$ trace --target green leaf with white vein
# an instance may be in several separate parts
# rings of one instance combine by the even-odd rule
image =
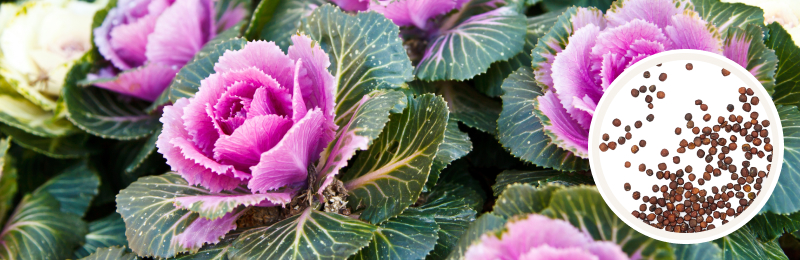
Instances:
[[[800,63],[796,62],[800,59],[800,48],[794,43],[800,42],[800,38],[794,41],[789,33],[780,25],[776,21],[767,26],[768,36],[765,40],[766,46],[774,51],[778,58],[778,66],[775,75],[775,91],[772,95],[775,104],[780,104],[800,106],[800,78],[797,77],[800,75]]]
[[[766,242],[760,241],[749,228],[750,227],[745,226],[726,236],[715,241],[722,249],[722,259],[727,260],[763,259],[788,260],[788,258],[784,253],[777,240]]]
[[[730,33],[729,28],[737,27],[742,28],[749,24],[760,25],[764,25],[764,13],[761,8],[740,3],[725,3],[718,0],[694,0],[690,2],[694,5],[694,10],[706,21],[711,23],[717,27],[722,39],[726,39]]]
[[[442,96],[447,103],[450,113],[450,117],[469,126],[491,134],[495,134],[497,130],[497,119],[501,109],[501,104],[494,100],[483,95],[467,84],[460,82],[451,81],[431,82],[414,81],[408,85],[414,92],[421,93],[434,93]]]
[[[87,144],[90,135],[83,133],[77,133],[70,135],[55,137],[43,137],[31,134],[20,129],[5,125],[0,123],[0,132],[11,137],[13,142],[25,148],[50,157],[62,159],[69,158],[76,158],[88,155],[97,151],[97,149]]]
[[[136,260],[141,259],[125,247],[113,246],[115,247],[110,247],[100,248],[95,252],[81,259],[82,260]]]
[[[596,240],[604,240],[619,244],[628,255],[639,253],[645,258],[652,259],[675,259],[669,244],[648,237],[636,231],[628,226],[612,212],[594,186],[575,186],[561,189],[552,193],[549,205],[541,214],[565,220],[587,232]]]
[[[469,224],[469,226],[465,233],[458,239],[458,242],[452,250],[447,258],[449,260],[463,259],[464,255],[469,247],[473,242],[478,241],[483,234],[493,231],[499,230],[503,228],[507,220],[492,213],[486,213],[473,222]]]
[[[11,155],[7,153],[10,146],[10,141],[6,138],[0,139],[0,224],[2,224],[13,205],[13,201],[17,191],[17,170],[14,165],[14,159]]]
[[[534,102],[538,96],[543,95],[543,91],[536,83],[533,72],[530,68],[522,67],[512,74],[503,82],[502,109],[498,121],[498,138],[501,144],[513,155],[525,161],[547,168],[552,168],[563,171],[572,171],[589,170],[589,161],[578,156],[557,146],[544,132],[541,120],[535,115]]]
[[[187,210],[178,208],[174,205],[177,199],[204,196],[210,193],[206,189],[190,185],[179,175],[169,173],[164,175],[144,177],[133,183],[117,195],[117,212],[124,218],[126,229],[125,233],[130,248],[139,255],[165,258],[174,256],[179,253],[196,251],[201,247],[193,243],[200,239],[207,239],[210,244],[218,242],[220,237],[236,226],[227,221],[234,220],[243,211],[235,209],[224,218],[210,220],[200,217],[200,214]],[[196,225],[201,226],[217,220],[221,222],[213,232],[190,234],[184,234],[184,231]],[[208,211],[203,213],[212,214],[217,214],[228,209],[224,207],[217,207],[218,211]],[[195,239],[189,243],[188,239]]]
[[[793,233],[796,231],[800,230],[800,212],[785,215],[768,212],[764,212],[756,216],[745,225],[762,241],[771,241],[785,233]]]
[[[675,253],[675,259],[686,260],[717,260],[721,259],[721,251],[719,247],[714,243],[708,242],[697,244],[671,244]]]
[[[0,237],[0,258],[7,259],[37,260],[58,259],[65,259],[72,256],[74,248],[84,241],[84,236],[87,232],[86,224],[77,215],[61,212],[59,208],[59,203],[53,196],[46,192],[25,195],[18,205],[14,214],[10,216],[3,230],[2,237]]]
[[[777,108],[783,129],[784,141],[784,158],[781,172],[776,186],[766,205],[762,208],[762,212],[767,211],[780,214],[788,214],[800,211],[800,201],[796,200],[800,197],[800,112],[796,106],[778,106]]]
[[[264,24],[261,24],[261,28],[254,27],[248,28],[248,39],[253,40],[262,40],[275,42],[282,50],[286,51],[291,44],[291,36],[295,34],[301,26],[303,20],[318,6],[322,6],[328,2],[324,0],[305,0],[283,1],[272,0],[260,2],[278,2],[274,9],[269,6],[263,6],[260,3],[253,17],[264,17],[266,13],[271,12],[271,19]]]
[[[368,246],[357,253],[350,259],[422,259],[435,247],[438,236],[439,227],[434,220],[433,214],[429,213],[423,213],[416,209],[411,208],[406,210],[402,214],[383,223],[379,226]]]
[[[360,249],[368,245],[377,227],[352,218],[334,213],[322,212],[308,208],[300,214],[293,216],[267,227],[251,229],[241,234],[233,244],[228,255],[231,259],[343,259],[354,254]]]
[[[71,166],[55,177],[49,180],[37,189],[34,193],[46,192],[51,194],[59,201],[61,211],[67,213],[83,216],[89,207],[92,200],[98,193],[98,188],[100,185],[100,179],[96,172],[88,166],[86,160],[82,160],[77,164]]]
[[[723,44],[724,54],[729,58],[746,68],[764,87],[769,93],[773,93],[775,80],[774,76],[778,61],[775,51],[768,48],[763,41],[764,34],[760,26],[755,24],[749,24],[742,27],[732,27],[728,29],[728,37]],[[741,53],[746,53],[746,56],[742,56]]]
[[[219,43],[205,56],[189,63],[181,68],[169,86],[169,100],[174,102],[183,97],[187,98],[192,97],[199,89],[201,81],[214,73],[214,65],[224,53],[227,50],[237,50],[241,49],[246,45],[247,41],[241,38],[235,38],[229,40],[223,41]]]
[[[374,12],[362,12],[352,15],[342,12],[339,8],[326,3],[315,10],[304,24],[302,31],[320,44],[322,49],[329,55],[331,62],[329,70],[336,80],[336,91],[335,106],[336,122],[341,122],[340,118],[350,112],[366,94],[379,89],[396,89],[413,78],[411,72],[412,66],[399,37],[399,27],[382,15]]]
[[[417,208],[423,213],[434,215],[434,219],[439,226],[438,238],[435,246],[426,259],[443,259],[448,255],[468,226],[470,222],[474,221],[477,212],[471,207],[470,203],[480,198],[476,193],[470,198],[459,192],[469,189],[457,184],[450,184],[447,190],[435,191],[429,194],[426,203]],[[436,188],[440,188],[438,184]]]
[[[373,223],[380,223],[399,214],[406,208],[417,200],[428,177],[434,157],[443,139],[448,116],[446,104],[441,97],[426,94],[413,98],[409,97],[407,107],[403,113],[390,115],[390,120],[384,130],[369,149],[360,153],[351,166],[342,177],[345,186],[350,192],[349,205],[354,209],[365,207],[359,218]]]
[[[90,222],[88,227],[89,232],[85,237],[85,243],[75,251],[74,258],[82,258],[99,251],[102,248],[121,246],[127,246],[127,241],[125,237],[125,224],[121,216],[117,213],[113,213],[103,218]]]
[[[512,184],[507,187],[497,199],[493,208],[493,213],[497,215],[508,219],[517,216],[527,215],[534,213],[538,213],[544,210],[549,206],[553,193],[564,188],[560,185],[549,185],[537,187],[527,184]]]
[[[213,245],[207,245],[202,248],[197,252],[189,254],[182,254],[174,258],[171,258],[171,260],[229,260],[228,253],[230,248],[236,236],[230,235],[223,238],[221,242]]]
[[[438,150],[434,159],[428,179],[426,183],[424,191],[429,191],[436,185],[442,170],[448,167],[451,162],[462,157],[467,155],[472,149],[472,143],[467,134],[459,130],[457,120],[449,117],[446,127],[444,139]]]
[[[474,78],[474,85],[479,91],[491,97],[498,97],[503,94],[501,87],[505,78],[521,67],[529,67],[532,61],[531,56],[531,52],[535,46],[539,38],[547,32],[557,19],[560,12],[549,12],[544,14],[527,18],[527,26],[525,39],[525,43],[521,52],[507,61],[499,61],[492,64],[486,73],[478,75]]]
[[[504,7],[472,16],[451,28],[446,29],[430,42],[421,61],[417,66],[415,73],[418,78],[426,81],[443,80],[466,80],[486,71],[493,62],[509,59],[521,51],[525,43],[526,27],[526,21],[525,16],[516,12],[510,7]],[[471,10],[461,10],[461,12],[471,12]],[[470,9],[469,5],[464,9]],[[475,8],[481,8],[477,4]]]

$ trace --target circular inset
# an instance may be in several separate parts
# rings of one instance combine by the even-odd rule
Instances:
[[[598,189],[609,207],[627,224],[639,232],[658,240],[683,244],[707,242],[727,235],[743,226],[759,212],[769,198],[777,183],[783,159],[783,134],[777,110],[766,90],[745,68],[722,56],[708,52],[693,50],[675,50],[657,54],[642,60],[627,69],[607,88],[594,113],[589,135],[589,156],[591,168]],[[642,89],[658,89],[657,99],[647,99]],[[637,128],[626,131],[616,126],[634,124]],[[626,142],[618,142],[628,133],[634,137]],[[632,164],[638,167],[624,167]]]

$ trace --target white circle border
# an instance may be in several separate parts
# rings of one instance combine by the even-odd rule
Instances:
[[[709,52],[697,50],[684,49],[682,50],[673,50],[659,53],[646,58],[626,69],[612,83],[606,90],[596,108],[589,133],[589,154],[590,166],[597,189],[610,209],[626,224],[635,230],[651,238],[666,242],[678,244],[691,244],[707,242],[723,237],[741,228],[761,211],[772,194],[778,181],[782,167],[784,154],[784,138],[780,118],[775,105],[771,97],[758,80],[748,71],[733,61],[723,56]],[[602,122],[613,99],[628,81],[641,74],[645,70],[658,64],[680,60],[695,60],[712,64],[728,69],[732,75],[737,77],[756,92],[759,97],[769,97],[760,99],[767,113],[767,118],[773,122],[770,126],[772,137],[772,142],[777,149],[773,150],[772,170],[770,172],[770,177],[765,179],[765,184],[752,205],[740,215],[724,225],[720,225],[712,230],[696,233],[674,233],[654,228],[638,219],[633,217],[613,195],[602,171],[599,160],[599,149],[592,149],[599,146],[601,140],[598,122]]]

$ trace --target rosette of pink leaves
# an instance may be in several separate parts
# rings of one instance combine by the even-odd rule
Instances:
[[[538,214],[530,214],[526,219],[514,221],[506,224],[504,232],[499,235],[491,234],[484,234],[478,242],[467,249],[465,258],[469,260],[498,259],[543,260],[560,260],[564,259],[577,260],[620,260],[629,259],[627,255],[623,252],[619,245],[606,241],[594,241],[590,235],[577,229],[568,222],[561,220],[554,220]]]
[[[721,38],[719,31],[728,28],[718,28],[701,18],[690,1],[668,0],[624,0],[615,2],[605,15],[595,8],[579,8],[569,18],[571,22],[570,35],[565,48],[561,47],[557,38],[540,39],[534,52],[534,73],[537,81],[547,92],[536,100],[537,108],[541,113],[545,132],[556,145],[581,157],[588,158],[588,134],[594,110],[605,90],[626,68],[651,55],[665,51],[679,49],[696,49],[724,55],[747,68],[748,50],[751,42],[740,34],[729,33],[727,41]],[[774,63],[771,68],[754,68],[750,71],[758,77],[768,73],[769,79],[775,70]]]
[[[111,9],[100,27],[94,29],[94,42],[102,56],[111,63],[111,66],[103,69],[97,74],[90,74],[87,79],[91,80],[93,85],[119,93],[149,101],[153,101],[167,88],[179,69],[189,62],[202,47],[218,33],[233,26],[245,17],[246,11],[243,5],[230,5],[219,15],[215,9],[214,0],[120,0],[115,8]]]

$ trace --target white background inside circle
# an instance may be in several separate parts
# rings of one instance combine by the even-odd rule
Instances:
[[[724,57],[707,52],[692,50],[677,50],[658,54],[641,61],[629,68],[612,83],[603,96],[593,116],[589,142],[591,168],[598,188],[607,204],[627,224],[636,230],[655,239],[673,243],[699,243],[714,240],[735,231],[756,215],[766,202],[777,182],[783,156],[783,137],[777,111],[768,94],[753,76],[743,68]],[[696,127],[716,125],[718,116],[728,117],[731,113],[726,110],[727,104],[733,104],[735,108],[733,113],[749,119],[749,112],[743,112],[737,89],[742,86],[752,88],[762,102],[751,111],[759,112],[759,121],[768,118],[772,124],[768,128],[774,149],[771,175],[763,180],[761,193],[753,204],[738,217],[729,220],[727,224],[721,226],[721,220],[714,219],[716,229],[692,234],[679,234],[653,228],[632,216],[631,212],[638,209],[643,202],[632,198],[633,191],[639,191],[642,197],[656,195],[652,190],[652,184],[668,185],[669,181],[661,180],[638,171],[638,164],[645,163],[648,169],[657,170],[658,163],[665,162],[672,173],[691,164],[698,179],[702,177],[707,162],[697,156],[697,147],[682,154],[677,153],[678,144],[683,138],[691,142],[695,135],[686,127],[685,114],[691,113]],[[633,138],[613,151],[600,152],[598,147],[603,133],[608,133],[612,142],[625,134],[624,128],[630,124]],[[701,186],[697,185],[697,180],[692,184],[711,193],[711,187],[730,183],[730,172],[724,171],[721,176],[715,177]],[[656,85],[658,91],[665,91],[665,99],[657,99],[655,93],[647,92],[634,99],[629,91],[642,85]],[[737,134],[739,149],[730,153],[739,171],[744,158],[741,148],[745,138]],[[643,139],[648,143],[636,154],[631,153],[630,147]],[[765,170],[766,156],[762,159],[753,158],[750,165]],[[707,111],[703,111],[693,103],[698,98],[710,107]],[[648,94],[653,96],[654,109],[648,109],[645,98]],[[720,74],[722,66],[732,72],[725,78]],[[614,127],[611,123],[616,117],[622,121],[621,127]],[[666,82],[659,81],[658,76],[663,72],[668,75]],[[660,151],[665,148],[670,152],[668,157],[660,157]],[[656,119],[652,122],[646,122],[645,117],[652,113]],[[633,123],[638,120],[643,122],[642,128],[636,129]],[[713,118],[706,123],[702,118],[707,112]],[[680,156],[680,164],[673,164],[672,156]],[[694,67],[691,71],[685,70],[685,64],[691,62]],[[623,185],[627,182],[632,185],[631,191],[625,191]],[[679,136],[674,134],[675,127],[680,127],[683,133]],[[646,79],[642,76],[644,71],[650,71],[651,77]],[[732,133],[721,132],[721,137],[729,138]],[[631,168],[624,168],[624,161],[631,161]],[[738,199],[731,199],[734,209],[738,204]],[[712,164],[715,168],[717,158],[715,154]],[[701,146],[706,153],[710,146]],[[688,172],[683,179],[688,181]]]

